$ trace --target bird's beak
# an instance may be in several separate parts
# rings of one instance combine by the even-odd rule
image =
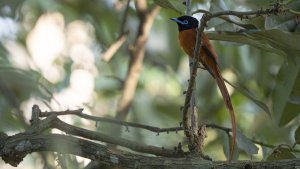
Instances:
[[[181,23],[181,21],[176,18],[171,18],[170,20],[174,21],[178,23]]]

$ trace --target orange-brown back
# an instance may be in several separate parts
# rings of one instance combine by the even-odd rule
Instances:
[[[188,29],[190,30],[186,30],[179,32],[179,39],[180,45],[187,54],[191,57],[193,57],[194,47],[195,49],[196,39],[197,33],[195,29]],[[216,62],[218,59],[218,57],[207,36],[203,33],[202,36],[202,44],[205,44],[212,54]],[[204,51],[201,51],[201,53],[204,53]],[[203,50],[203,48],[200,49]]]

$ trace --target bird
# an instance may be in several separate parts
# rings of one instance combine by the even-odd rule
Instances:
[[[216,81],[219,89],[221,93],[225,104],[228,110],[231,119],[232,131],[232,140],[230,148],[230,153],[229,162],[233,159],[235,144],[236,144],[236,122],[235,113],[232,104],[231,99],[225,84],[218,65],[218,56],[210,41],[205,33],[201,33],[201,40],[202,42],[199,61],[204,67],[212,76]],[[192,58],[194,51],[196,43],[197,30],[199,23],[197,19],[191,16],[184,15],[177,18],[171,18],[171,20],[176,22],[178,26],[179,33],[178,37],[180,46],[188,56]]]

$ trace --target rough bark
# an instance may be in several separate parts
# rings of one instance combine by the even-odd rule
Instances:
[[[259,161],[237,161],[229,163],[225,161],[209,161],[196,157],[182,157],[178,158],[170,157],[153,157],[121,151],[112,150],[101,144],[83,139],[70,136],[55,134],[44,134],[22,133],[12,136],[8,136],[4,133],[0,133],[0,155],[5,162],[13,166],[17,166],[27,154],[34,152],[49,151],[57,152],[63,154],[71,154],[91,159],[92,160],[102,166],[117,167],[127,169],[131,168],[142,169],[152,169],[157,168],[172,169],[176,168],[185,169],[193,169],[197,168],[206,169],[223,169],[227,168],[244,169],[295,169],[300,167],[300,159],[289,159],[285,160],[261,162]]]

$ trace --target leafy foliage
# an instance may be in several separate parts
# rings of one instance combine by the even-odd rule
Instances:
[[[113,117],[128,67],[131,45],[138,31],[138,25],[139,21],[133,3],[129,4],[127,23],[121,28],[126,5],[125,1],[96,0],[92,1],[9,1],[5,0],[0,2],[0,25],[11,21],[16,25],[0,31],[0,79],[1,130],[15,132],[24,128],[28,123],[30,111],[29,107],[34,103],[43,105],[45,109],[61,109],[83,107],[93,115]],[[276,15],[260,16],[249,20],[232,17],[227,18],[237,23],[229,22],[221,18],[215,18],[209,21],[207,34],[213,42],[219,56],[219,64],[226,79],[233,84],[232,97],[234,107],[237,113],[237,120],[239,128],[238,137],[239,155],[240,159],[251,156],[260,159],[261,155],[258,150],[258,145],[254,144],[247,138],[260,138],[270,144],[276,145],[284,143],[289,144],[295,142],[288,137],[296,127],[295,138],[299,142],[299,131],[300,89],[300,50],[299,17],[292,13],[281,14]],[[169,127],[178,126],[181,120],[180,107],[183,103],[184,97],[183,93],[186,89],[189,75],[188,60],[180,50],[177,40],[177,29],[174,23],[169,22],[169,18],[176,17],[185,13],[185,7],[181,1],[165,0],[148,1],[149,6],[158,5],[163,8],[154,22],[147,46],[143,69],[129,116],[127,120],[159,127]],[[223,102],[219,95],[213,78],[205,71],[201,70],[198,74],[197,89],[197,104],[199,111],[199,118],[202,123],[209,121],[221,125],[227,125],[229,121]],[[60,44],[61,51],[52,55],[58,56],[52,60],[47,58],[48,64],[41,64],[31,50],[35,49],[42,51],[42,47],[48,48],[52,45],[48,38],[39,42],[40,46],[30,47],[30,38],[42,20],[47,20],[47,16],[54,19],[54,23],[63,37],[60,42],[53,40],[54,44]],[[268,8],[270,4],[269,0],[249,1],[206,1],[194,0],[193,5],[193,11],[204,8],[212,12],[224,10],[248,10],[258,10],[262,8]],[[183,134],[161,134],[157,137],[152,133],[134,129],[122,135],[127,138],[138,140],[145,143],[171,147],[185,141]],[[128,38],[109,63],[101,62],[101,55],[119,36],[120,29],[129,30]],[[207,154],[217,159],[225,159],[223,153],[215,148],[224,143],[219,135],[209,131],[207,142]],[[273,160],[299,157],[288,148],[269,149],[267,160]],[[289,1],[285,7],[296,11],[300,10],[299,0]],[[73,123],[93,128],[95,124],[77,119],[68,120]],[[96,130],[110,134],[109,129],[114,126],[107,124],[100,124]],[[44,70],[49,64],[52,69]],[[48,29],[49,36],[52,29]],[[77,160],[70,160],[75,164]],[[187,148],[185,143],[182,148]],[[82,77],[79,81],[76,77]],[[198,13],[195,17],[200,18]],[[46,51],[43,55],[48,56]]]

